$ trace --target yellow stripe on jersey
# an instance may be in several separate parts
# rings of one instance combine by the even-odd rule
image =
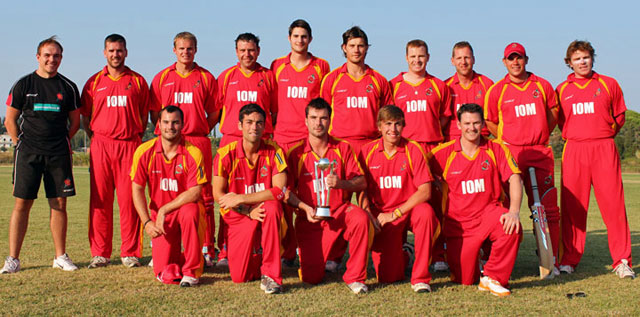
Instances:
[[[440,91],[437,85],[436,84],[434,79],[430,79],[430,81],[432,85],[438,96],[439,100],[442,100],[442,96]]]
[[[541,83],[537,81],[536,80],[536,84],[542,95],[543,99],[543,104],[546,109],[546,103],[547,99],[546,94],[543,88]]]
[[[485,81],[483,81],[481,76],[478,76],[479,81],[481,84],[484,90],[488,89],[487,88],[484,82]]]
[[[369,152],[369,154],[368,152],[365,159],[365,163],[368,167],[369,165],[369,161],[375,150],[377,150],[379,143],[376,143]]]
[[[136,150],[133,157],[130,175],[131,179],[133,180],[137,171],[140,159],[143,154],[151,149],[155,146],[155,143],[158,139],[158,137],[155,138],[150,140],[140,145]]]
[[[284,63],[282,64],[277,68],[275,72],[275,76],[276,80],[279,80],[279,76],[282,71],[286,66],[286,64]],[[295,70],[295,67],[294,68]]]
[[[104,73],[104,70],[102,70],[97,73],[94,81],[92,87],[92,91],[95,91],[98,83],[100,79]]]
[[[564,82],[566,83],[563,83],[560,87],[558,91],[558,99],[560,103],[562,99],[562,95],[565,88],[567,87],[568,83],[569,82]]]
[[[285,158],[285,156],[282,150],[277,143],[270,139],[263,141],[268,145],[272,146],[275,150],[275,152],[274,156],[277,169],[279,172],[283,172],[286,169],[287,165]],[[269,159],[268,156],[267,159]]]
[[[442,176],[446,181],[447,177],[447,174],[451,164],[456,156],[458,152],[454,151],[453,150],[447,159],[447,160],[444,167]]]
[[[286,157],[289,158],[291,154],[294,149],[299,147],[303,145],[305,141],[306,140],[301,140],[299,141],[289,148],[286,154]]]
[[[598,80],[604,87],[610,97],[611,94],[610,91],[607,85],[603,79],[599,77]]]
[[[454,79],[453,75],[447,82],[444,83],[448,86],[449,86],[451,85]]]
[[[207,183],[207,179],[203,169],[203,155],[201,151],[195,146],[191,143],[185,140],[185,148],[189,154],[194,160],[198,169],[197,184],[202,184]],[[186,171],[189,172],[187,166],[186,161],[183,166]]]
[[[504,152],[505,156],[505,158],[513,173],[521,173],[517,164],[508,147],[504,144],[500,142],[498,142],[494,140],[490,140],[490,142],[494,142],[500,145],[500,146]]]
[[[164,80],[165,78],[168,74],[170,70],[168,67],[162,74],[159,81],[158,88],[161,88]]]
[[[375,85],[378,92],[379,94],[381,90],[380,82],[379,84],[378,80],[375,77],[371,75],[372,76],[370,76],[373,83]]]
[[[308,154],[309,153],[303,153],[300,158],[298,162],[296,174],[298,179],[300,178],[302,167],[303,169],[304,163],[305,161]]]
[[[496,136],[498,141],[502,143],[503,130],[504,126],[504,122],[502,114],[502,109],[501,109],[503,97],[506,90],[508,86],[504,85],[501,92],[499,97],[497,106],[498,110],[499,121],[498,126],[498,136]]]
[[[205,87],[208,87],[208,80],[205,72],[201,69],[200,68],[200,73]]]
[[[398,81],[400,82],[397,82],[393,88],[393,96],[395,100],[396,95],[400,85],[402,82],[403,81]]]
[[[219,158],[218,161],[218,169],[217,167],[218,174],[213,176],[217,176],[224,177],[224,175],[220,173],[223,171],[222,166],[222,162],[225,157],[232,151],[236,149],[237,141],[234,141],[222,147],[217,150],[217,154]]]

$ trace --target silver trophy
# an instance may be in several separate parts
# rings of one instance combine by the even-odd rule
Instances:
[[[314,191],[317,197],[316,212],[316,217],[321,219],[332,218],[330,208],[329,209],[330,201],[330,188],[326,184],[325,177],[328,175],[333,173],[333,169],[334,163],[326,158],[322,158],[314,163],[314,167],[315,177],[313,181],[314,183]]]

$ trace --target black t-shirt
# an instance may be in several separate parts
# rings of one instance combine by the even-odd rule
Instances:
[[[19,138],[18,149],[27,153],[46,155],[62,155],[70,153],[70,143],[68,137],[68,124],[69,112],[77,109],[81,106],[79,94],[77,87],[73,82],[60,74],[54,76],[50,78],[42,78],[34,72],[17,81],[11,89],[6,105],[20,110],[23,121],[19,128]]]

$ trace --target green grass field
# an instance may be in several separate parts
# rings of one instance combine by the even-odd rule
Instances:
[[[420,294],[412,292],[408,281],[388,285],[378,284],[371,266],[367,283],[370,287],[369,295],[352,295],[341,280],[342,272],[327,275],[326,282],[315,287],[299,282],[296,269],[283,270],[285,294],[268,296],[259,290],[259,281],[243,284],[232,284],[227,271],[207,269],[198,287],[185,289],[172,285],[164,285],[154,279],[152,269],[148,267],[128,269],[119,264],[119,229],[115,227],[113,266],[99,269],[86,269],[90,256],[87,233],[89,189],[88,173],[85,167],[75,169],[76,183],[79,195],[68,200],[69,226],[67,244],[68,253],[80,269],[74,273],[51,269],[54,253],[48,226],[48,207],[42,191],[31,212],[29,227],[21,255],[22,271],[18,274],[0,275],[0,315],[183,315],[192,314],[237,315],[494,315],[640,315],[640,280],[621,280],[611,272],[611,261],[607,247],[606,232],[593,197],[590,209],[586,253],[576,273],[546,281],[539,281],[534,241],[527,209],[521,209],[521,219],[526,229],[525,235],[511,280],[512,297],[498,298],[477,290],[477,286],[463,286],[450,283],[446,273],[435,274],[432,282],[433,292]],[[640,174],[624,174],[624,180],[633,251],[637,259],[640,249]],[[13,202],[10,183],[11,167],[0,167],[0,245],[0,255],[3,259],[8,253],[8,225]],[[144,264],[150,260],[149,237],[145,237]],[[588,297],[568,299],[566,293],[585,292]],[[636,264],[633,269],[640,272],[640,267]]]

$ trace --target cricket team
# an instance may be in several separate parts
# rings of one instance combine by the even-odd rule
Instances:
[[[273,61],[269,69],[258,64],[259,38],[249,32],[238,35],[235,44],[238,62],[216,77],[194,62],[198,39],[188,31],[177,34],[172,43],[177,62],[156,74],[149,86],[143,77],[125,65],[127,54],[126,39],[117,33],[107,36],[103,44],[107,65],[88,79],[81,92],[74,83],[57,72],[62,58],[62,45],[53,37],[41,41],[37,49],[38,70],[19,79],[9,92],[5,125],[14,145],[13,194],[16,199],[9,226],[9,254],[0,273],[14,273],[20,270],[19,255],[27,228],[29,214],[43,178],[51,211],[50,224],[55,248],[53,266],[69,272],[77,269],[66,252],[66,197],[76,195],[69,141],[82,124],[90,139],[89,268],[109,266],[112,252],[114,190],[120,207],[121,263],[128,267],[141,266],[143,230],[151,239],[153,272],[158,280],[187,287],[197,284],[205,266],[228,267],[233,283],[261,280],[260,287],[266,294],[282,293],[282,267],[293,267],[298,256],[300,281],[321,284],[326,271],[335,273],[349,247],[343,280],[353,294],[366,293],[367,264],[370,254],[379,283],[403,281],[407,272],[414,292],[430,292],[431,271],[451,271],[451,281],[468,285],[479,282],[478,289],[500,297],[509,295],[508,283],[524,233],[519,214],[524,187],[531,206],[533,199],[529,167],[533,167],[545,212],[555,260],[553,275],[574,273],[584,252],[587,212],[592,185],[607,231],[614,272],[621,278],[633,278],[630,232],[626,214],[619,156],[613,139],[625,122],[626,106],[617,80],[592,71],[596,52],[588,41],[574,41],[568,47],[564,63],[573,71],[555,90],[548,81],[526,70],[529,57],[521,43],[508,43],[502,59],[508,74],[496,82],[474,71],[475,58],[469,42],[458,42],[453,47],[451,61],[456,73],[444,82],[425,71],[430,54],[426,42],[414,39],[405,45],[408,68],[390,81],[365,63],[369,45],[366,33],[356,25],[341,35],[345,63],[331,72],[328,62],[309,53],[312,31],[306,20],[295,20],[289,27],[290,54]],[[563,150],[560,207],[554,179],[554,160],[548,137],[557,124],[566,142]],[[216,155],[212,155],[209,133],[218,123],[223,136]],[[157,137],[141,143],[149,116]],[[217,242],[215,237],[214,200],[220,206]],[[323,178],[316,175],[321,159],[329,168]],[[317,215],[318,207],[329,207],[331,217]]]

